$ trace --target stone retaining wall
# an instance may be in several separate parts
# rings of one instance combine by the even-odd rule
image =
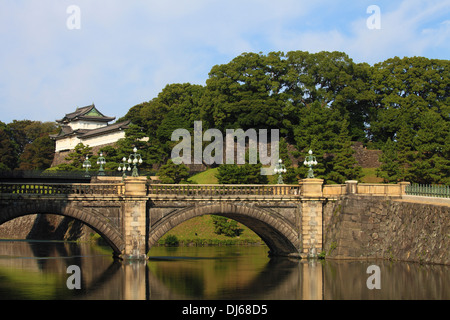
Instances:
[[[416,203],[403,200],[399,198],[372,197],[357,195],[344,196],[341,200],[331,201],[325,204],[323,213],[324,217],[324,249],[327,258],[342,259],[365,259],[374,258],[442,264],[450,265],[450,206],[426,203]]]

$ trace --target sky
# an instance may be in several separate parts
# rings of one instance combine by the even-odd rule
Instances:
[[[288,52],[298,50],[313,53],[323,51],[343,51],[357,63],[366,62],[372,65],[393,57],[423,56],[432,59],[450,59],[450,0],[271,0],[107,0],[0,0],[0,121],[7,123],[17,120],[55,121],[79,107],[94,104],[105,115],[119,118],[125,115],[131,107],[156,97],[167,84],[186,83],[205,85],[213,65],[225,64],[244,52],[267,53],[275,51]]]

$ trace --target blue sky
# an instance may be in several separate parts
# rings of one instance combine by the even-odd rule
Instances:
[[[25,119],[44,121],[53,121],[74,110],[93,103],[107,115],[121,117],[133,106],[156,97],[168,83],[181,83],[204,84],[213,65],[227,63],[242,52],[262,52],[299,50],[312,52],[327,51],[344,51],[356,62],[378,63],[394,56],[424,56],[429,58],[450,59],[450,0],[405,0],[401,1],[367,0],[350,1],[334,0],[313,1],[297,0],[158,0],[102,0],[1,0],[0,5],[0,90],[0,121],[7,122]],[[368,29],[367,22],[374,12],[367,13],[367,8],[375,4],[380,10],[380,29]],[[68,29],[67,21],[80,21],[79,29]],[[79,17],[67,9],[74,4],[80,11]]]

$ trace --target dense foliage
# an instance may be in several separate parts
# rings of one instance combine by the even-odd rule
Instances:
[[[219,216],[212,215],[212,219],[214,228],[214,232],[219,235],[223,234],[224,235],[228,237],[236,237],[242,234],[242,230],[243,231],[235,220],[229,219],[227,217]]]
[[[18,121],[14,120],[12,123],[6,124],[0,121],[0,171],[10,171],[15,169],[24,170],[44,170],[50,167],[52,162],[55,148],[55,143],[49,138],[49,134],[53,133],[57,130],[56,123],[25,120]]]
[[[226,64],[213,66],[205,85],[181,84],[169,84],[155,98],[132,107],[121,120],[130,119],[133,124],[127,132],[127,136],[116,148],[108,147],[103,150],[110,162],[118,164],[121,158],[130,154],[133,146],[137,146],[146,162],[141,166],[148,169],[166,164],[177,141],[170,141],[174,129],[183,128],[193,133],[194,121],[202,121],[203,131],[213,127],[224,133],[226,129],[280,129],[280,156],[288,167],[287,183],[306,177],[306,166],[290,167],[286,145],[292,146],[290,153],[301,163],[310,148],[319,161],[314,170],[317,177],[325,179],[326,183],[342,183],[346,180],[361,178],[361,171],[353,156],[352,141],[360,141],[368,148],[383,150],[382,165],[376,173],[387,182],[408,181],[422,183],[450,183],[450,61],[418,57],[392,58],[371,66],[366,63],[356,63],[343,52],[328,52],[310,53],[302,51],[285,52],[272,52],[267,54],[244,53]],[[0,124],[0,154],[2,169],[11,169],[28,166],[35,153],[44,149],[45,142],[34,136],[23,142],[18,138],[27,136],[16,132],[20,126]],[[220,170],[223,174],[222,182],[244,183],[241,170],[252,171],[248,165],[240,169],[235,166],[223,165]],[[37,168],[47,166],[38,162],[29,166]],[[170,163],[164,170],[174,171]]]
[[[155,99],[133,107],[124,118],[132,120],[150,139],[147,144],[147,153],[148,164],[165,162],[170,156],[170,150],[177,142],[170,141],[170,134],[177,128],[185,128],[193,132],[193,121],[202,120],[204,130],[214,127],[224,133],[226,129],[279,129],[282,140],[296,149],[293,155],[301,162],[310,148],[318,158],[318,165],[314,170],[317,177],[325,179],[327,183],[342,183],[346,180],[361,178],[361,171],[353,157],[352,141],[362,141],[366,147],[385,150],[378,173],[387,183],[405,180],[424,183],[450,183],[450,130],[449,125],[450,109],[450,84],[449,61],[414,57],[401,59],[396,57],[371,66],[365,63],[355,63],[343,52],[321,52],[313,54],[301,51],[295,51],[287,53],[273,52],[268,54],[244,53],[226,64],[217,65],[212,68],[205,86],[186,84],[168,84]],[[288,180],[293,182],[306,176],[307,169],[302,165],[295,169],[290,169]],[[228,180],[239,181],[237,168],[228,168],[229,176]]]

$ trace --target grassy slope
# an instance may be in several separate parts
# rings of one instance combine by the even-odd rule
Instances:
[[[364,183],[382,183],[383,181],[383,179],[376,176],[376,168],[364,168],[362,169],[363,177],[361,178],[361,182]]]
[[[212,218],[209,214],[191,219],[179,225],[168,232],[167,235],[175,235],[179,241],[189,242],[193,241],[208,240],[223,241],[223,242],[231,240],[240,242],[257,243],[262,242],[258,235],[243,225],[239,223],[239,227],[243,229],[243,231],[239,237],[235,237],[231,238],[223,235],[218,235],[214,233],[214,228]]]
[[[195,175],[188,179],[190,181],[199,184],[217,184],[218,180],[215,176],[218,170],[218,168],[212,168],[214,169],[209,169],[205,171],[199,173]]]

